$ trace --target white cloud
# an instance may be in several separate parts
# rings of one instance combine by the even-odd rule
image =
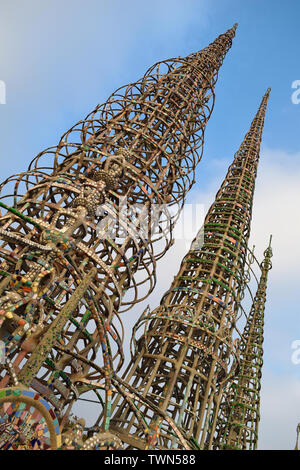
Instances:
[[[251,239],[261,253],[267,245],[269,234],[273,233],[273,271],[271,275],[274,281],[284,281],[287,277],[291,282],[295,276],[300,274],[300,268],[299,264],[300,254],[299,234],[300,230],[300,214],[299,210],[300,202],[300,153],[290,154],[281,150],[264,149],[261,156],[255,192]]]
[[[261,450],[293,450],[295,446],[296,436],[296,427],[300,420],[300,379],[295,377],[287,375],[283,376],[267,370],[263,372],[263,377],[261,399],[261,415],[262,419],[259,428],[259,444],[258,448]]]

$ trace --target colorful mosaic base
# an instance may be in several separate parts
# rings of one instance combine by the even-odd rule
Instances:
[[[58,419],[55,413],[48,403],[38,394],[31,391],[24,390],[17,388],[9,388],[0,390],[0,450],[19,450],[23,449],[30,450],[39,450],[56,449],[60,444],[60,436]]]

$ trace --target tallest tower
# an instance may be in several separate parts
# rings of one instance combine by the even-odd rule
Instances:
[[[173,220],[166,214],[144,234],[142,227],[150,209],[154,204],[164,208],[174,204],[181,206],[194,181],[195,168],[201,157],[205,128],[214,104],[214,88],[220,67],[235,35],[236,25],[201,51],[188,56],[159,62],[149,69],[141,80],[115,91],[109,99],[63,135],[58,145],[43,152],[34,159],[26,172],[11,177],[1,187],[1,193],[8,196],[1,199],[0,236],[0,338],[5,344],[7,361],[1,365],[0,388],[5,389],[3,401],[7,390],[13,385],[27,388],[40,393],[59,413],[59,427],[63,427],[74,402],[87,391],[95,389],[105,417],[105,430],[109,428],[110,402],[113,391],[112,374],[122,363],[122,328],[115,322],[119,312],[140,300],[140,285],[151,291],[155,283],[155,263],[171,245]],[[3,411],[0,419],[12,423],[13,419]],[[105,400],[99,399],[98,387],[105,389]],[[11,440],[17,447],[18,438],[13,429]],[[95,363],[104,367],[100,372]],[[96,212],[100,205],[103,212]]]
[[[113,426],[117,435],[132,447],[146,448],[151,444],[163,449],[182,446],[184,441],[177,436],[184,436],[185,444],[202,448],[211,448],[216,426],[216,420],[225,385],[234,370],[234,363],[238,355],[233,342],[233,335],[244,289],[245,269],[255,183],[266,108],[270,90],[263,96],[263,100],[251,125],[206,216],[203,229],[204,239],[202,246],[196,237],[190,250],[183,260],[179,271],[159,307],[151,313],[145,312],[137,326],[146,325],[144,335],[136,342],[136,351],[126,376],[127,381],[140,397],[145,398],[144,408],[140,409],[149,420],[150,438],[148,433],[144,438],[132,412],[125,401],[114,404],[115,412],[113,420]],[[174,433],[174,424],[180,432]],[[166,424],[164,412],[169,420]]]

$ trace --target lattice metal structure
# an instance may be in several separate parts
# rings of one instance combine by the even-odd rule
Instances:
[[[300,431],[300,423],[298,423],[296,429],[296,442],[294,450],[299,450],[299,444],[298,446],[299,441]]]
[[[261,265],[261,275],[258,287],[246,324],[244,328],[240,345],[239,370],[238,374],[230,384],[223,398],[223,402],[221,403],[219,416],[216,428],[216,437],[214,441],[214,449],[254,450],[257,448],[258,436],[258,428],[260,417],[260,394],[263,359],[264,321],[268,272],[272,268],[271,259],[272,255],[271,238],[270,243],[264,254],[264,259]]]
[[[236,25],[203,50],[185,57],[159,62],[149,69],[141,80],[117,90],[109,99],[63,135],[58,145],[42,152],[29,165],[28,171],[8,178],[1,186],[0,249],[0,339],[5,342],[7,360],[2,366],[0,381],[1,396],[7,405],[23,394],[22,390],[30,387],[53,406],[52,414],[58,413],[60,431],[64,427],[73,404],[83,392],[93,389],[103,406],[105,432],[109,429],[111,396],[116,389],[112,382],[113,374],[123,365],[121,313],[150,293],[155,285],[155,263],[172,244],[172,229],[187,193],[193,184],[195,167],[201,158],[205,127],[214,105],[214,88],[221,65],[235,34]],[[17,408],[4,406],[2,413],[3,423],[18,421]],[[10,424],[7,431],[12,437],[0,443],[5,446],[19,447],[18,435]],[[172,217],[168,214],[168,206],[177,206],[178,214]],[[148,213],[154,205],[160,205],[158,217]],[[20,387],[7,397],[7,386]],[[99,389],[105,389],[104,401],[99,393]],[[7,408],[13,415],[7,415]]]
[[[144,449],[155,446],[160,449],[179,448],[211,448],[215,432],[218,413],[225,386],[236,371],[239,355],[233,336],[246,282],[247,249],[252,211],[253,195],[266,108],[270,90],[268,90],[248,131],[206,216],[203,228],[195,239],[168,291],[161,300],[160,306],[151,312],[145,311],[135,328],[146,322],[145,333],[135,342],[136,348],[135,353],[125,375],[127,381],[140,397],[140,403],[144,398],[153,405],[143,403],[139,409],[148,425],[146,432],[137,420],[132,410],[125,401],[118,399],[113,404],[113,416],[111,428],[128,447]],[[161,416],[164,411],[168,416],[168,420]],[[174,424],[179,429],[174,431]]]

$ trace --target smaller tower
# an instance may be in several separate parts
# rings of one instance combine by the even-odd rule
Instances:
[[[257,446],[258,434],[258,428],[260,417],[260,394],[263,359],[263,347],[264,313],[265,307],[268,272],[272,267],[271,260],[272,254],[271,241],[272,237],[271,235],[269,245],[264,254],[264,259],[261,265],[261,276],[257,290],[243,333],[240,348],[240,369],[238,374],[231,384],[220,408],[224,415],[220,416],[217,436],[214,447],[216,449],[255,450]]]

